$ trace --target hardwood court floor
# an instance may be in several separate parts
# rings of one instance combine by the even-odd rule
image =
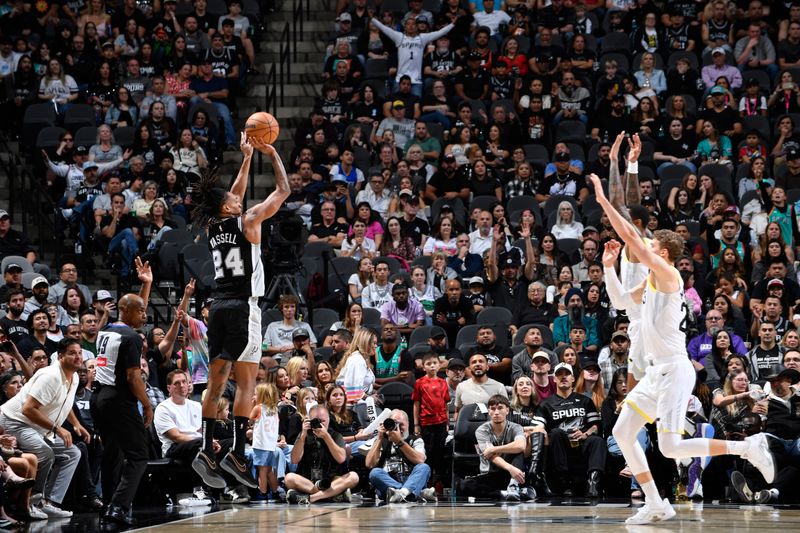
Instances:
[[[335,533],[351,531],[380,531],[386,533],[400,531],[427,533],[453,532],[466,533],[514,533],[526,531],[558,531],[562,533],[576,533],[624,531],[650,533],[670,531],[716,533],[787,531],[800,531],[800,509],[793,507],[749,506],[701,504],[680,504],[676,506],[677,516],[673,520],[654,526],[625,526],[624,521],[634,511],[626,504],[601,503],[596,505],[533,503],[502,505],[487,503],[433,504],[352,505],[332,504],[313,505],[309,507],[284,505],[238,506],[204,514],[197,509],[197,516],[139,530],[143,531],[179,533],[204,529],[211,531],[261,531],[298,532],[329,531]]]

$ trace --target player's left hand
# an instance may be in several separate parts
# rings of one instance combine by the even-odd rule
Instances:
[[[602,259],[603,266],[611,268],[615,265],[621,249],[621,244],[617,241],[612,239],[605,243],[604,248]]]
[[[252,141],[247,135],[244,131],[241,134],[240,145],[240,149],[244,157],[248,158],[252,157],[254,149],[253,146]]]
[[[632,163],[638,161],[638,157],[640,156],[642,147],[641,141],[638,132],[628,139],[628,143],[630,148],[627,157],[628,163]]]
[[[619,152],[622,142],[625,137],[625,131],[621,131],[617,136],[614,141],[610,150],[609,157],[611,161],[618,161]]]

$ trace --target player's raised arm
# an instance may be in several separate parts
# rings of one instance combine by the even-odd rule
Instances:
[[[238,174],[234,182],[231,187],[230,192],[242,199],[245,197],[250,173],[250,166],[254,149],[247,136],[243,131],[241,134],[240,146],[243,156],[243,160]]]
[[[625,178],[625,201],[627,205],[637,205],[641,204],[641,190],[639,186],[638,173],[638,159],[641,153],[642,146],[640,138],[637,132],[628,141],[630,147],[627,158],[627,164]]]
[[[622,216],[611,204],[603,192],[600,179],[596,174],[590,174],[589,179],[595,188],[597,200],[607,215],[612,226],[619,236],[630,248],[639,260],[643,264],[656,273],[665,275],[669,273],[672,267],[664,260],[647,247],[642,240],[636,228],[629,222],[625,220]]]
[[[610,150],[609,159],[610,158],[608,188],[608,197],[611,204],[626,220],[630,220],[626,205],[624,188],[619,170],[618,158],[621,145],[625,137],[625,132],[620,132],[615,139]]]
[[[290,194],[290,188],[288,182],[288,177],[281,159],[277,151],[272,145],[251,139],[250,143],[253,147],[271,158],[276,180],[276,189],[265,200],[258,204],[247,210],[245,217],[245,221],[259,224],[273,216],[280,208],[284,203]]]
[[[602,259],[604,270],[604,278],[606,282],[607,292],[613,307],[618,310],[631,310],[633,306],[641,304],[641,287],[638,287],[628,292],[625,291],[615,269],[616,262],[621,252],[622,244],[615,240],[611,240],[605,243]]]

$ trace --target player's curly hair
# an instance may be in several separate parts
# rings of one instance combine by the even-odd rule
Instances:
[[[674,231],[661,229],[663,230],[656,230],[653,235],[653,238],[657,240],[661,246],[667,250],[670,262],[676,261],[678,257],[680,257],[684,250],[684,239]]]
[[[217,186],[217,167],[210,169],[205,169],[199,181],[192,191],[192,201],[195,206],[192,211],[192,219],[203,228],[207,228],[211,220],[217,217],[226,198],[227,190]]]

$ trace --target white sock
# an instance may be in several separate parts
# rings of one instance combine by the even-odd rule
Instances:
[[[746,441],[726,441],[727,450],[728,454],[732,455],[741,456],[745,454],[749,451],[750,447],[750,442]]]
[[[645,483],[640,483],[641,488],[645,495],[645,501],[651,503],[656,504],[660,504],[662,500],[661,499],[658,489],[654,481],[652,480]]]

